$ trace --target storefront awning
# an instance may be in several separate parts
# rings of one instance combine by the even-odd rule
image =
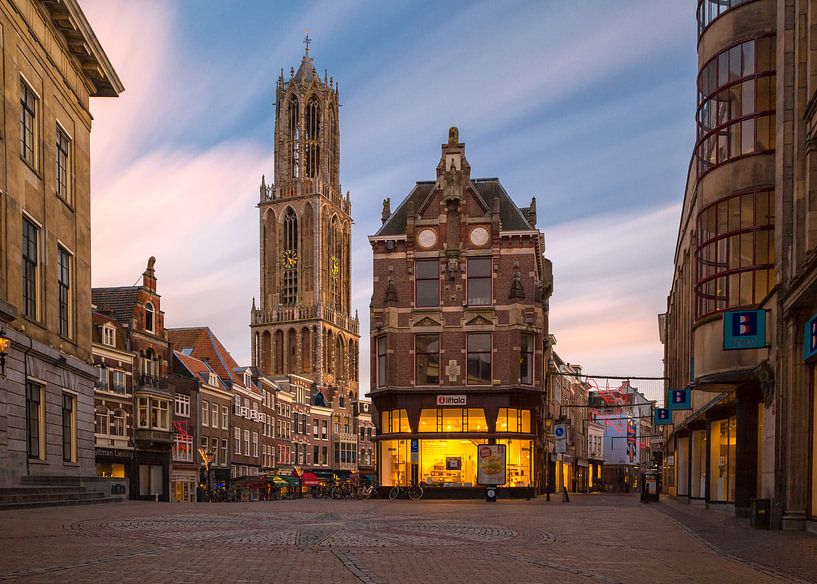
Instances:
[[[279,486],[288,486],[289,483],[281,477],[276,475],[274,476],[268,477],[268,482],[270,482]]]
[[[333,471],[329,470],[324,470],[316,469],[311,472],[321,480],[333,480],[335,476]]]
[[[301,476],[301,481],[304,486],[317,486],[320,484],[320,480],[315,474],[308,472],[304,472]]]

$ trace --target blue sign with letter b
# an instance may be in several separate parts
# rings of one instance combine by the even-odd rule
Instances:
[[[669,398],[668,409],[672,411],[679,410],[687,410],[692,409],[691,404],[691,390],[688,388],[681,389],[669,389]]]
[[[723,333],[723,350],[728,350],[762,348],[766,346],[766,310],[744,310],[724,312],[723,317],[724,328]]]
[[[672,416],[671,411],[667,408],[655,408],[655,419],[654,421],[655,425],[667,425],[672,424]]]

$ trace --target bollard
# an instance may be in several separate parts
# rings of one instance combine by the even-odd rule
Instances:
[[[158,504],[159,499],[159,495],[158,493],[154,493],[154,502],[157,502]]]

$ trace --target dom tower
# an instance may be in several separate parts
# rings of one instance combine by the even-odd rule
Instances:
[[[307,48],[297,72],[292,69],[287,80],[282,72],[276,83],[275,170],[274,184],[267,184],[263,176],[260,188],[260,306],[252,305],[251,318],[253,365],[266,375],[295,374],[312,379],[328,401],[339,395],[358,398],[358,371],[359,323],[357,315],[350,315],[350,279],[351,205],[348,192],[343,196],[339,179],[340,147],[338,117],[338,85],[333,79],[319,76],[309,53],[307,36]]]

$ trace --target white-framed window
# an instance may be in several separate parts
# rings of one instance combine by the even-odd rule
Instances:
[[[71,253],[61,245],[57,245],[57,275],[58,327],[60,336],[68,338],[72,337],[73,320],[71,296],[72,276],[72,270],[71,266],[72,260]]]
[[[190,417],[190,396],[183,394],[175,394],[174,404],[175,406],[174,411],[176,416],[183,417]]]
[[[56,130],[56,194],[69,203],[71,202],[72,187],[72,148],[71,139],[67,132],[57,123]]]
[[[118,409],[111,413],[111,435],[118,436],[125,436],[127,431],[126,418],[126,412],[122,409]]]
[[[202,426],[210,426],[209,419],[209,402],[203,400],[201,403],[201,422],[200,422]]]
[[[113,370],[112,373],[113,378],[112,383],[112,388],[115,392],[124,393],[127,391],[126,382],[126,375],[124,371],[120,370]]]
[[[99,365],[95,367],[97,370],[98,386],[103,389],[107,389],[108,385],[108,377],[107,373],[108,371],[107,367],[103,367]]]
[[[169,430],[169,401],[165,400],[151,399],[151,427],[162,430]]]
[[[97,406],[95,409],[95,434],[100,435],[108,435],[110,430],[109,425],[109,410],[104,406]]]
[[[221,465],[226,467],[228,463],[227,451],[228,445],[228,439],[221,439]]]
[[[115,347],[115,328],[109,325],[104,325],[102,329],[102,342],[105,346]]]
[[[221,428],[227,431],[228,427],[229,415],[229,411],[228,406],[222,406],[221,411],[222,418],[221,419]]]
[[[211,405],[211,425],[214,429],[219,427],[219,405],[214,402]]]
[[[219,381],[218,376],[215,372],[210,372],[208,375],[209,385],[216,387],[220,386],[219,385]]]
[[[172,455],[173,460],[192,462],[193,458],[192,442],[192,438],[189,434],[185,435],[177,433],[174,439]]]
[[[145,328],[147,332],[155,333],[155,310],[154,305],[150,302],[145,303]]]
[[[258,454],[258,433],[253,431],[252,436],[252,456],[257,458]]]
[[[149,413],[150,411],[150,398],[141,396],[137,398],[137,428],[150,428],[150,423]]]
[[[23,283],[23,312],[25,316],[33,320],[39,320],[40,312],[40,258],[39,249],[40,227],[27,217],[23,216],[22,225],[22,261]]]
[[[243,433],[244,443],[244,451],[246,455],[250,455],[250,432],[248,429],[244,429]]]
[[[234,427],[234,454],[239,455],[241,454],[241,429],[238,427]]]
[[[234,397],[234,415],[239,416],[241,413],[241,397],[237,395],[235,396]]]
[[[21,156],[33,169],[37,170],[39,161],[39,128],[38,124],[39,108],[39,98],[34,91],[25,80],[21,79],[20,95],[21,109]]]

